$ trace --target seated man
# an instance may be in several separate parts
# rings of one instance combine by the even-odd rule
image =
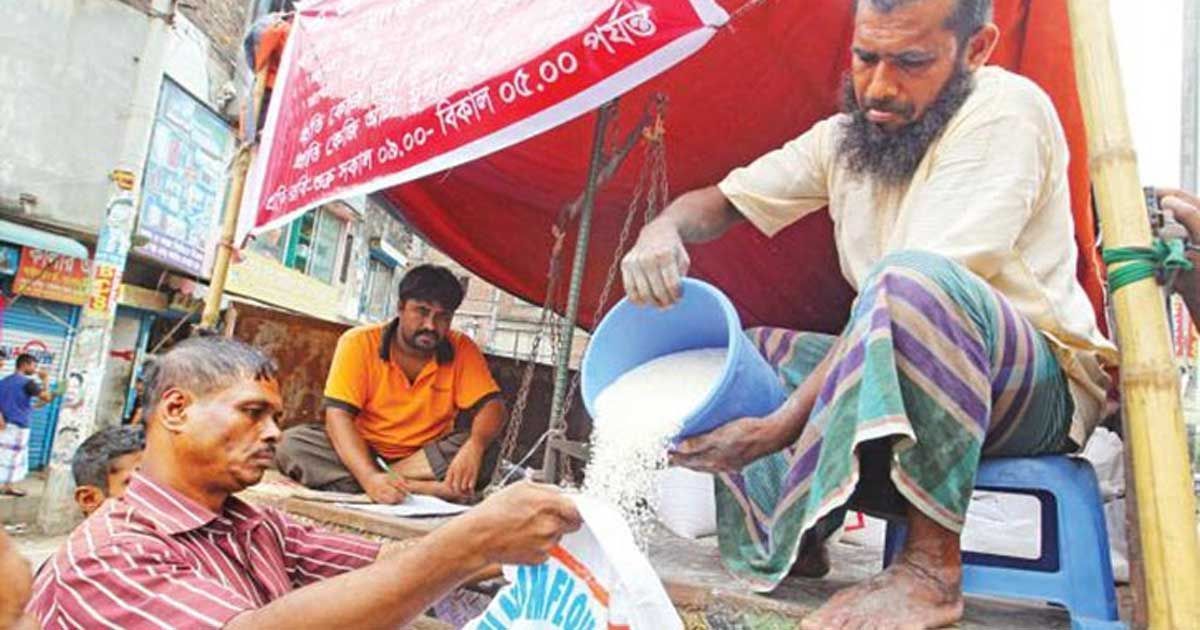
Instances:
[[[130,479],[140,464],[145,446],[145,437],[140,428],[125,426],[105,428],[82,441],[72,460],[72,471],[76,487],[74,494],[75,500],[85,517],[92,515],[107,499],[118,499],[123,496]]]
[[[772,329],[751,331],[793,391],[783,406],[765,418],[740,419],[680,444],[672,457],[680,465],[721,473],[717,489],[720,551],[731,572],[759,590],[771,590],[792,570],[823,574],[822,540],[840,527],[846,505],[908,520],[909,537],[895,564],[878,576],[838,594],[802,623],[804,628],[929,628],[953,623],[962,616],[960,534],[981,456],[1057,453],[1079,448],[1099,419],[1107,383],[1099,359],[1115,360],[1115,348],[1099,333],[1092,305],[1075,277],[1077,256],[1067,177],[1068,147],[1051,100],[1034,83],[996,67],[984,67],[999,37],[988,0],[858,0],[843,113],[822,121],[783,147],[728,175],[718,186],[686,193],[645,228],[622,264],[625,288],[632,300],[667,305],[676,300],[689,258],[683,243],[715,239],[744,219],[768,236],[828,204],[843,273],[859,294],[840,337]]]
[[[294,521],[276,509],[251,506],[232,495],[257,483],[272,464],[280,431],[277,424],[283,407],[274,363],[258,350],[226,337],[203,337],[182,341],[163,356],[146,377],[146,452],[122,499],[107,502],[78,528],[39,574],[28,609],[45,627],[153,629],[172,628],[395,628],[411,621],[458,584],[492,563],[541,563],[562,535],[581,523],[571,501],[552,488],[526,483],[511,486],[416,542],[383,546],[351,536],[329,533]]]
[[[482,354],[469,337],[449,328],[451,321],[465,294],[459,280],[445,267],[422,265],[411,269],[400,282],[398,316],[385,324],[362,326],[345,332],[339,340],[325,386],[325,425],[304,425],[286,431],[278,453],[279,470],[312,489],[366,493],[377,503],[401,502],[408,491],[464,501],[489,481],[498,450],[493,444],[505,421],[504,404]]]

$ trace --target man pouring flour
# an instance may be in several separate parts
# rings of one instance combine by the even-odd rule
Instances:
[[[848,323],[839,337],[770,329],[749,332],[793,389],[785,404],[765,418],[744,418],[679,444],[672,459],[685,467],[720,473],[717,493],[720,552],[731,572],[761,590],[773,589],[792,569],[812,575],[827,571],[822,542],[839,526],[846,505],[907,518],[910,535],[895,565],[867,581],[841,592],[804,622],[804,628],[927,628],[953,623],[962,616],[960,535],[980,456],[1053,454],[1081,447],[1100,414],[1107,383],[1099,362],[1116,358],[1114,349],[1097,328],[1091,305],[1075,277],[1076,253],[1066,171],[1069,157],[1063,130],[1048,96],[1028,80],[986,64],[999,38],[988,0],[858,0],[843,110],[713,186],[683,194],[643,230],[621,267],[627,294],[636,302],[666,306],[678,299],[689,262],[685,244],[715,239],[744,219],[769,236],[827,204],[833,220],[842,273],[859,292]]]

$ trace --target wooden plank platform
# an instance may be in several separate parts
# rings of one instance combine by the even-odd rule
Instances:
[[[837,590],[879,571],[881,553],[873,549],[835,543],[831,549],[831,558],[835,568],[831,575],[819,580],[789,579],[770,595],[757,594],[738,586],[722,568],[714,540],[697,541],[685,540],[659,528],[650,535],[650,559],[689,630],[712,629],[757,629],[793,628],[806,615],[825,601]],[[264,484],[240,495],[249,502],[273,505],[297,517],[334,529],[358,533],[370,538],[385,540],[415,540],[442,524],[446,518],[398,518],[377,515],[324,503],[292,498],[281,485]],[[1071,627],[1067,614],[1060,609],[994,601],[968,597],[965,619],[956,627],[973,630],[1008,629],[1066,630]]]

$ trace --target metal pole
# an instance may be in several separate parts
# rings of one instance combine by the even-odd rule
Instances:
[[[1185,0],[1183,4],[1183,69],[1182,73],[1181,170],[1180,184],[1183,189],[1194,192],[1197,188],[1197,176],[1198,162],[1197,158],[1198,128],[1198,106],[1200,106],[1200,87],[1198,83],[1200,69],[1200,5],[1196,0]]]
[[[575,327],[577,319],[595,199],[603,158],[604,137],[609,122],[616,112],[617,98],[602,105],[598,113],[594,133],[587,182],[580,210],[580,220],[574,256],[566,310],[562,322],[562,341],[557,359],[548,438],[543,468],[545,480],[552,483],[557,482],[558,459],[553,442],[565,435],[565,418],[560,417],[563,413],[569,374],[569,364]]]

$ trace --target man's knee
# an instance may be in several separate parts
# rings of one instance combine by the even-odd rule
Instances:
[[[918,250],[905,250],[887,255],[873,267],[862,289],[862,295],[873,296],[881,291],[910,296],[915,307],[929,301],[924,296],[937,295],[955,302],[976,301],[984,295],[985,282],[958,262],[939,254]]]
[[[888,254],[874,265],[868,275],[867,285],[898,275],[922,277],[936,281],[970,272],[957,262],[945,256],[936,253],[920,250],[904,250]]]
[[[989,330],[992,326],[995,295],[987,283],[960,263],[939,254],[916,250],[906,250],[890,254],[879,261],[872,270],[861,290],[860,297],[854,308],[855,317],[874,317],[873,313],[883,307],[895,318],[920,317],[922,322],[930,317],[933,324],[946,323],[948,317],[965,317],[962,321],[969,329]]]
[[[320,488],[334,482],[349,478],[353,481],[352,477],[341,461],[328,437],[323,424],[319,423],[312,423],[291,428],[283,433],[276,447],[275,462],[278,469],[287,476],[309,487]]]
[[[323,435],[318,436],[317,433],[324,434],[324,428],[322,424],[316,423],[307,423],[284,430],[276,447],[276,458],[281,461],[294,459],[299,455],[311,450],[314,445],[319,445],[321,436],[327,438]]]

